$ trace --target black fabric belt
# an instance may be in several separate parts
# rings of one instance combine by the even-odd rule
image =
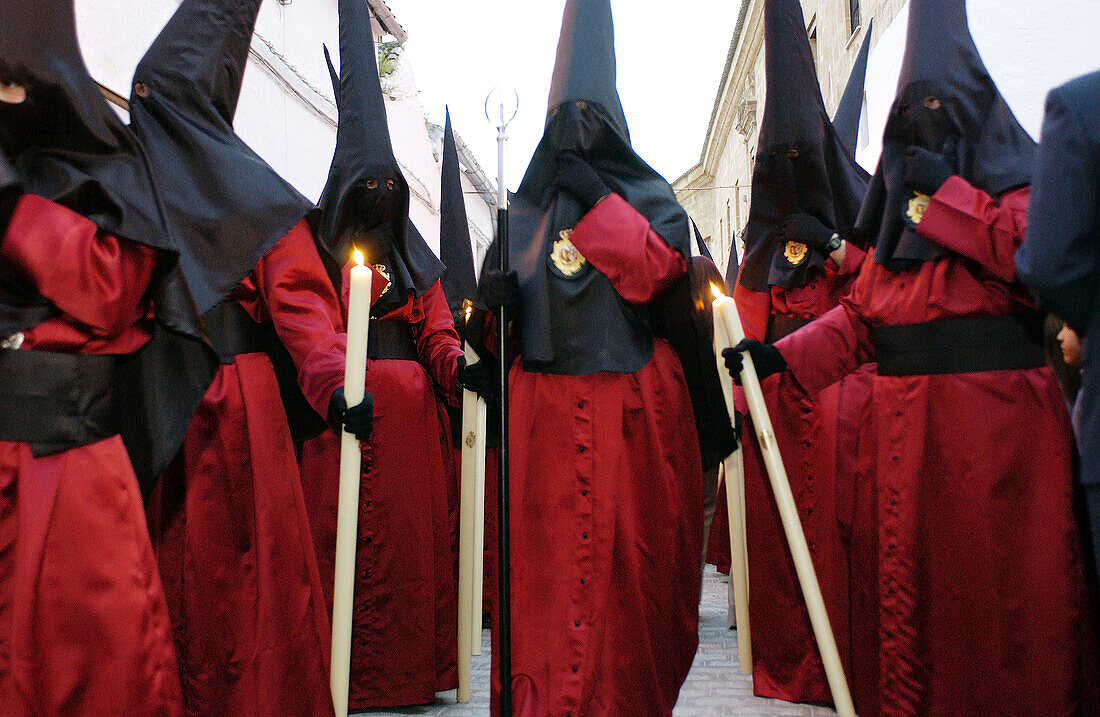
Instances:
[[[942,320],[918,324],[875,326],[874,335],[879,375],[892,376],[925,375],[1030,369],[1045,365],[1042,317],[1036,314]]]
[[[784,315],[772,314],[769,319],[765,342],[768,344],[773,344],[783,338],[810,323],[813,319],[805,319],[786,316]]]
[[[232,364],[235,357],[239,355],[266,352],[268,342],[263,329],[237,301],[225,300],[206,313],[202,318],[209,338],[217,353],[222,364]]]
[[[393,321],[379,321],[371,318],[368,336],[368,357],[373,360],[388,359],[419,361],[419,356],[417,350],[417,344],[410,325],[406,323]]]
[[[118,433],[115,405],[115,357],[26,350],[0,350],[0,440],[29,443],[35,457],[51,455],[104,440]]]

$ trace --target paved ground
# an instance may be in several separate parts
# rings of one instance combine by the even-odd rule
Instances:
[[[724,717],[728,715],[751,715],[765,717],[825,717],[835,715],[834,710],[758,698],[752,695],[750,677],[741,675],[737,669],[736,632],[726,629],[726,578],[708,565],[700,614],[700,646],[690,674],[682,689],[674,717]],[[484,717],[488,712],[489,634],[485,631],[483,656],[473,658],[473,694],[470,704],[461,705],[455,704],[455,692],[441,693],[435,705],[399,710],[375,711],[361,714],[372,716],[381,715],[421,715],[433,717]]]

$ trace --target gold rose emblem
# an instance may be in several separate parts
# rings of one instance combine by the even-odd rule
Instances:
[[[387,294],[392,286],[392,281],[391,276],[387,268],[384,264],[375,264],[374,269],[385,278],[388,283],[380,296]]]
[[[804,261],[808,253],[808,248],[806,244],[800,242],[788,241],[785,247],[784,255],[788,262],[794,266],[798,265]]]
[[[907,217],[914,225],[918,225],[921,221],[925,212],[930,204],[930,196],[919,192],[914,192],[914,196],[910,200],[908,204]]]
[[[559,235],[561,239],[555,242],[551,258],[555,265],[562,274],[568,277],[577,273],[587,262],[570,239],[573,230],[561,230]]]

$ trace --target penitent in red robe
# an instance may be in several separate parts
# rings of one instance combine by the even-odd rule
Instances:
[[[151,501],[150,522],[175,629],[186,710],[190,715],[332,715],[328,670],[330,630],[292,441],[272,364],[264,353],[247,353],[222,366],[193,419],[183,447]],[[337,296],[318,256],[308,226],[303,221],[268,251],[229,299],[240,303],[256,323],[271,323],[299,369],[299,384],[311,406],[325,416],[333,390],[343,384],[345,336]]]
[[[139,717],[180,714],[182,705],[170,624],[134,473],[120,438],[116,437],[47,457],[35,458],[26,443],[0,442],[0,712],[7,717],[39,715],[131,715]],[[150,338],[149,305],[143,298],[158,260],[153,250],[103,234],[87,219],[41,197],[26,195],[20,202],[0,248],[0,260],[13,267],[59,310],[61,315],[26,332],[22,350],[109,355],[133,353]]]
[[[511,576],[513,708],[518,717],[553,715],[670,715],[696,652],[702,540],[702,469],[690,401],[678,358],[666,342],[657,339],[652,360],[635,374],[601,373],[584,376],[554,375],[526,371],[519,357],[510,375]],[[614,193],[602,201],[576,226],[570,238],[587,260],[610,280],[621,297],[635,305],[648,304],[688,270],[685,260],[651,229],[645,218]],[[493,650],[493,714],[499,714],[498,649]]]
[[[875,429],[877,504],[880,524],[881,712],[886,715],[1062,715],[1088,713],[1081,701],[1082,680],[1092,659],[1084,643],[1093,629],[1086,613],[1082,561],[1071,505],[1072,441],[1065,405],[1050,369],[1045,368],[899,377],[873,377],[871,416]],[[1005,194],[999,202],[955,176],[936,193],[916,230],[949,251],[947,255],[896,274],[868,257],[849,297],[822,318],[778,343],[795,380],[812,394],[874,357],[873,327],[962,317],[997,316],[1034,311],[1033,303],[1017,278],[1013,257],[1025,233],[1028,189]]]
[[[764,394],[842,660],[848,667],[850,643],[864,644],[867,636],[851,634],[849,601],[851,514],[856,471],[850,459],[841,462],[844,472],[837,473],[841,445],[849,452],[863,427],[856,422],[864,404],[851,400],[869,381],[870,372],[865,370],[810,396],[773,378],[763,382]],[[794,702],[832,702],[816,641],[751,419],[746,415],[744,455],[754,694]],[[773,286],[770,293],[753,292],[738,284],[733,292],[748,337],[764,341],[771,315],[812,321],[837,305],[852,283],[866,254],[848,243],[842,267],[827,259],[823,273],[804,286],[786,289]],[[730,562],[726,493],[721,489],[707,558],[728,573]],[[874,555],[869,565],[853,565],[856,584],[875,580]],[[872,515],[856,527],[861,536],[875,531]],[[857,620],[862,632],[875,629],[865,618]],[[849,529],[842,536],[841,525]]]
[[[419,361],[387,359],[367,361],[366,388],[374,397],[375,415],[372,437],[363,444],[349,703],[351,710],[432,703],[436,693],[457,687],[456,525],[450,509],[457,487],[449,424],[443,401],[456,404],[456,360],[463,352],[445,296],[438,282],[427,291],[379,320],[409,324],[416,342]],[[328,601],[331,597],[335,549],[339,439],[332,431],[306,444],[301,461],[315,543]]]

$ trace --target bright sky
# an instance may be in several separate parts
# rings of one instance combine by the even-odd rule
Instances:
[[[541,135],[565,0],[386,0],[409,36],[406,48],[426,112],[432,121],[443,124],[445,104],[450,106],[454,127],[472,149],[487,174],[496,179],[496,130],[484,118],[484,101],[493,86],[514,86],[520,97],[520,110],[510,130],[507,186],[516,189]],[[671,182],[697,163],[741,3],[737,0],[612,0],[616,36],[619,90],[636,152]]]

